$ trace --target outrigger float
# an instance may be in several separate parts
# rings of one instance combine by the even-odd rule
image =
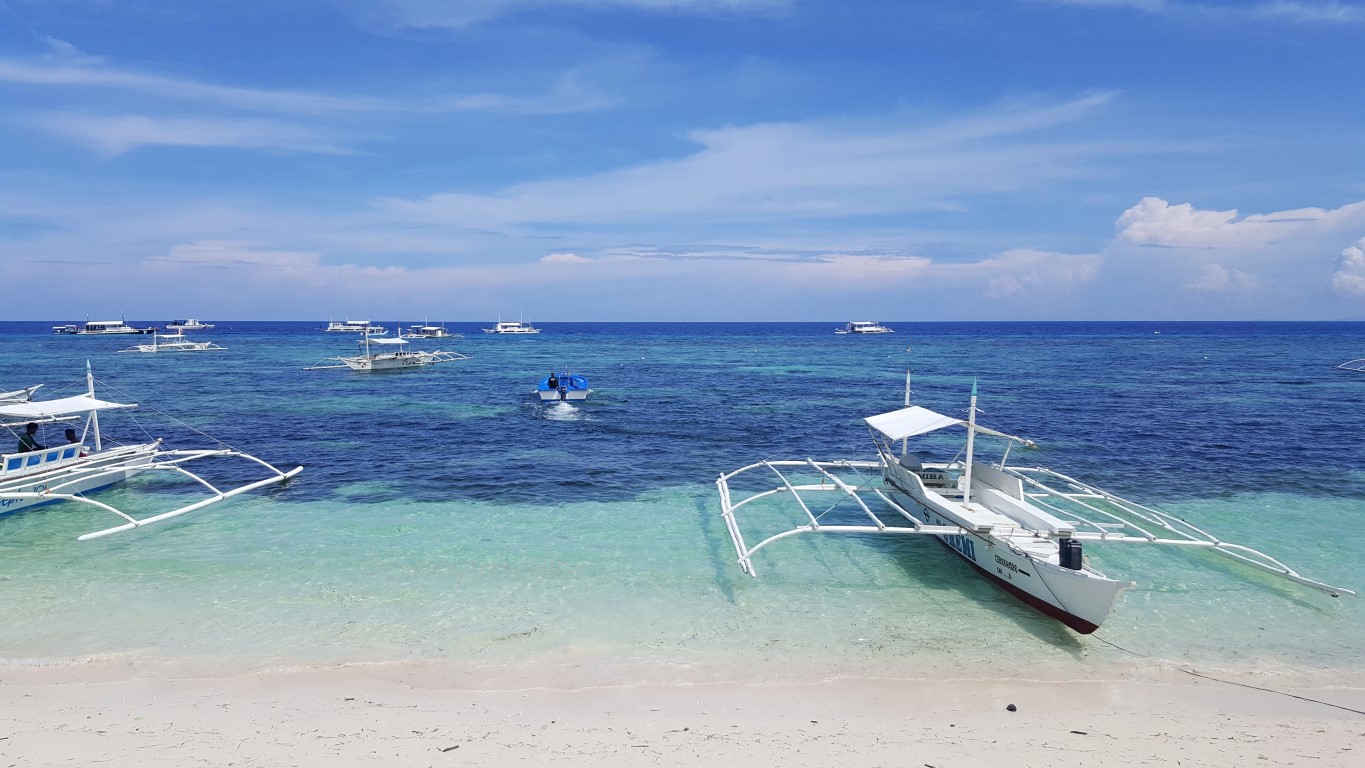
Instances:
[[[163,449],[161,438],[148,443],[112,446],[106,445],[100,430],[99,413],[107,411],[132,410],[139,406],[97,399],[93,376],[87,362],[86,393],[52,400],[32,400],[33,391],[39,386],[0,395],[0,427],[25,430],[28,424],[67,422],[81,426],[76,442],[0,455],[0,516],[44,503],[71,502],[103,510],[124,520],[121,524],[79,536],[81,542],[169,520],[247,492],[274,484],[282,484],[302,471],[301,465],[285,472],[252,455],[228,447],[186,450]],[[175,476],[197,483],[207,491],[207,497],[171,510],[139,518],[86,494],[145,473]],[[185,466],[205,459],[242,459],[263,469],[266,477],[231,488],[220,488]]]
[[[722,513],[742,571],[756,577],[753,555],[768,544],[804,533],[932,535],[994,583],[1032,607],[1082,634],[1094,633],[1108,617],[1121,594],[1136,583],[1109,577],[1092,567],[1082,548],[1090,544],[1144,544],[1201,549],[1335,597],[1356,592],[1308,578],[1265,553],[1220,539],[1185,520],[1148,505],[1139,504],[1044,467],[1008,466],[1009,450],[1016,445],[1035,447],[1033,442],[978,425],[975,383],[966,421],[915,405],[864,419],[879,454],[876,461],[762,461],[720,476],[717,481]],[[749,546],[741,532],[737,512],[746,505],[783,492],[792,494],[806,522]],[[966,427],[966,445],[953,462],[929,463],[906,451],[907,439],[951,427]],[[732,485],[737,477],[764,468],[776,477],[776,484],[735,500]],[[871,523],[863,525],[826,524],[822,519],[846,500]],[[1006,447],[997,463],[980,462],[975,454],[977,436],[1003,439]],[[807,499],[817,493],[839,495],[835,504],[809,505]]]

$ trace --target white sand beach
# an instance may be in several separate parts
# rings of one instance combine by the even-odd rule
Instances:
[[[1365,757],[1365,716],[1341,707],[1365,711],[1365,688],[1263,691],[1167,670],[1149,677],[1106,682],[841,680],[802,685],[736,684],[618,686],[574,689],[473,690],[420,687],[378,667],[268,673],[221,679],[124,679],[67,668],[11,668],[0,673],[0,756],[6,766],[130,765],[149,766],[508,766],[533,764],[575,766],[928,766],[934,768],[1036,766],[1358,766]]]

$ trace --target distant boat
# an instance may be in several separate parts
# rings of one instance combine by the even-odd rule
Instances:
[[[325,358],[305,370],[344,368],[359,372],[393,371],[427,366],[439,363],[470,359],[469,356],[454,352],[440,351],[415,351],[404,348],[410,343],[403,338],[372,338],[367,332],[359,343],[365,347],[363,353],[355,356],[342,356]]]
[[[847,323],[844,327],[835,329],[835,333],[840,335],[853,334],[875,334],[894,333],[894,330],[872,321],[853,321]]]
[[[1337,367],[1341,369],[1360,372],[1365,372],[1365,359],[1356,359],[1344,363]]]
[[[196,319],[190,318],[189,319],[171,322],[166,324],[165,330],[206,330],[215,328],[215,324],[204,323]]]
[[[158,334],[154,332],[152,343],[148,344],[139,344],[119,351],[124,352],[153,353],[164,352],[226,351],[227,348],[210,341],[192,341],[185,337],[181,331],[175,334]]]
[[[83,324],[62,325],[53,327],[53,332],[59,334],[92,335],[109,335],[146,334],[154,332],[155,328],[138,328],[127,325],[123,319],[115,321],[88,321]]]
[[[484,333],[505,334],[537,334],[541,332],[540,329],[535,328],[529,323],[525,323],[518,321],[514,321],[504,322],[500,321],[496,323],[495,327],[482,329]]]
[[[340,332],[363,333],[372,336],[381,336],[387,334],[388,330],[381,326],[371,324],[369,320],[347,320],[342,322],[330,321],[323,330],[327,332]]]
[[[536,391],[541,401],[579,401],[586,400],[591,391],[588,386],[588,381],[586,377],[580,374],[573,374],[566,370],[554,373],[541,380]]]
[[[423,325],[419,326],[415,325],[409,327],[407,331],[401,334],[400,338],[409,339],[444,338],[464,338],[460,333],[452,334],[446,329],[444,325],[440,326]]]

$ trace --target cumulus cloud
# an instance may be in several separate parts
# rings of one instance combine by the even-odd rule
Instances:
[[[1365,237],[1357,243],[1343,250],[1337,264],[1337,268],[1331,277],[1331,285],[1334,291],[1342,296],[1365,299]]]
[[[1346,226],[1365,224],[1365,202],[1354,203],[1335,209],[1308,208],[1240,217],[1237,210],[1217,211],[1195,209],[1190,203],[1173,205],[1158,197],[1145,197],[1137,204],[1125,211],[1116,222],[1119,240],[1130,244],[1184,248],[1265,247],[1308,232],[1330,231]]]
[[[1227,268],[1217,264],[1207,264],[1199,278],[1183,286],[1188,290],[1207,293],[1228,294],[1247,294],[1257,292],[1260,288],[1260,283],[1255,277],[1241,270]]]
[[[552,253],[545,256],[540,260],[543,263],[566,264],[574,264],[591,263],[592,260],[570,252],[565,252],[561,253]]]
[[[1044,292],[1057,293],[1068,293],[1095,279],[1103,258],[1094,254],[1065,254],[1027,249],[1014,249],[980,263],[979,268],[986,276],[985,296],[992,298],[1012,298]]]

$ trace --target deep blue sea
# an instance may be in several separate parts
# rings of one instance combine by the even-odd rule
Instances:
[[[543,323],[537,336],[484,335],[478,322],[446,323],[465,337],[416,343],[469,354],[466,361],[395,373],[303,370],[318,359],[354,351],[355,336],[320,332],[321,322],[228,322],[189,336],[229,347],[223,353],[119,354],[142,337],[76,337],[49,333],[61,321],[0,323],[0,391],[42,383],[44,398],[79,392],[88,360],[105,398],[141,404],[133,415],[107,414],[105,433],[130,441],[149,433],[183,448],[212,445],[188,426],[280,466],[306,468],[289,486],[245,496],[159,526],[83,543],[76,536],[115,523],[94,510],[61,503],[0,517],[0,658],[13,665],[90,664],[168,673],[345,664],[408,664],[450,681],[498,686],[550,681],[809,679],[843,675],[1016,674],[1089,678],[1173,663],[1337,681],[1365,680],[1363,599],[1331,597],[1275,581],[1195,552],[1092,546],[1086,552],[1107,574],[1137,581],[1096,636],[1079,637],[986,583],[934,541],[913,537],[795,537],[762,552],[757,580],[740,572],[720,514],[714,481],[719,474],[765,458],[873,458],[863,417],[899,407],[910,368],[914,403],[960,415],[976,380],[984,424],[1038,441],[1027,459],[1172,511],[1230,541],[1257,547],[1316,578],[1365,592],[1365,375],[1334,367],[1365,354],[1365,323],[893,323],[895,335],[839,336],[837,323]],[[539,378],[565,366],[588,377],[594,392],[585,404],[542,405],[531,394]],[[99,497],[134,506],[179,498],[157,481],[136,479]]]

